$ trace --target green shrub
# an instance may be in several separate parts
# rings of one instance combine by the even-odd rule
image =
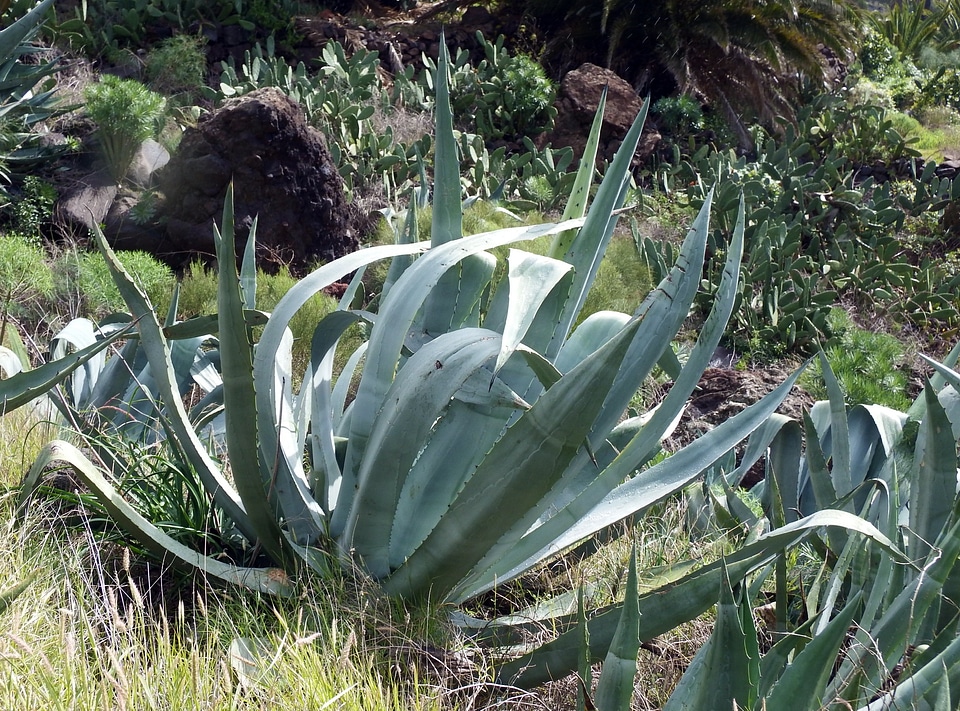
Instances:
[[[861,404],[879,404],[903,411],[909,408],[911,401],[908,374],[903,370],[906,349],[895,337],[884,333],[874,333],[857,327],[844,309],[836,308],[831,310],[829,319],[832,330],[838,335],[838,343],[825,350],[827,358],[843,392],[846,404],[850,406]],[[819,360],[815,360],[810,368],[802,375],[801,384],[818,400],[826,399],[829,395],[823,381],[822,369]]]
[[[4,210],[9,217],[11,226],[14,232],[36,240],[40,238],[42,229],[49,221],[57,198],[57,191],[51,184],[36,176],[31,175],[25,178],[22,185],[21,191]]]
[[[207,64],[204,49],[207,40],[201,36],[178,34],[165,40],[147,52],[145,63],[145,72],[148,83],[151,89],[165,95],[180,95],[184,101],[189,102],[206,82],[206,72]]]
[[[134,80],[124,80],[112,75],[102,75],[100,81],[87,87],[84,93],[87,113],[96,125],[101,148],[111,175],[118,183],[122,181],[131,163],[143,141],[156,135],[160,127],[160,122],[165,110],[165,99]]]
[[[80,293],[85,313],[100,318],[112,312],[126,312],[126,305],[111,277],[109,269],[97,252],[69,251],[59,258],[57,268],[59,273],[67,278],[61,279],[58,289],[66,293]],[[163,313],[170,302],[175,280],[171,268],[151,255],[141,251],[120,251],[117,256],[147,294],[159,312]]]
[[[670,133],[676,141],[680,142],[691,134],[703,129],[705,125],[703,110],[698,102],[688,95],[682,95],[674,97],[664,97],[655,102],[651,109],[655,115],[659,116],[661,127]]]

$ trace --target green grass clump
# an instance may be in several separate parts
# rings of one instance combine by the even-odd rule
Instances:
[[[400,650],[414,650],[417,640],[387,637],[382,630],[398,628],[369,597],[346,578],[310,582],[297,597],[287,600],[266,600],[239,590],[215,590],[178,581],[170,574],[99,546],[89,534],[65,529],[63,517],[52,506],[40,505],[22,522],[12,522],[12,491],[0,498],[0,512],[5,530],[0,540],[0,590],[6,590],[32,573],[37,577],[0,617],[0,708],[16,711],[32,709],[204,709],[212,711],[292,710],[332,708],[360,711],[431,711],[443,708],[439,693],[402,667],[397,674],[390,673],[405,657]],[[232,652],[231,642],[244,638],[264,653],[248,665]]]
[[[101,254],[95,251],[77,251],[69,250],[58,258],[56,268],[61,277],[58,281],[57,289],[65,299],[74,294],[79,294],[83,313],[95,319],[117,312],[127,312],[128,308],[113,280],[106,262]],[[170,267],[144,251],[118,251],[117,257],[139,286],[146,293],[159,315],[163,318],[169,306],[175,282],[175,277]]]
[[[902,368],[906,354],[906,348],[893,336],[883,333],[874,333],[856,326],[844,310],[837,308],[832,310],[829,319],[832,330],[840,335],[838,345],[828,348],[826,354],[830,366],[836,376],[848,405],[867,404],[879,404],[903,411],[909,408],[912,400],[909,394],[909,378]],[[820,361],[816,358],[801,377],[801,385],[817,399],[828,399]]]
[[[36,305],[51,296],[54,290],[54,280],[53,273],[48,264],[45,251],[38,241],[17,233],[0,234],[0,344],[5,344],[9,320],[24,314],[29,305]]]

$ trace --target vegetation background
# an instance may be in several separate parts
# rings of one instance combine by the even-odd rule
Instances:
[[[0,467],[4,481],[0,577],[0,706],[7,708],[897,708],[955,709],[960,702],[957,440],[960,435],[955,343],[960,319],[960,3],[522,1],[387,4],[107,0],[6,2],[0,32]],[[56,215],[57,196],[93,163],[106,166],[143,226],[162,221],[163,194],[127,180],[129,164],[147,138],[175,153],[181,133],[224,101],[266,86],[281,88],[325,135],[349,199],[383,215],[360,251],[335,262],[262,271],[244,254],[239,272],[196,260],[179,273],[149,253],[110,251],[102,233],[64,235]],[[649,100],[616,159],[578,161],[567,147],[545,145],[562,76],[585,61],[613,69]],[[516,32],[394,66],[381,54],[331,41],[312,57],[301,57],[303,16],[370,33],[400,26],[454,28],[476,10],[515,20]],[[704,404],[708,371],[793,373],[767,397],[706,421],[689,415]],[[644,119],[661,137],[644,163],[632,159]],[[774,411],[794,386],[813,404],[791,418]],[[227,195],[217,244],[232,250],[232,195]],[[323,288],[356,275],[342,299]]]

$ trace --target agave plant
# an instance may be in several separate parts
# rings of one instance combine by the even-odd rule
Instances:
[[[957,618],[960,572],[955,565],[960,545],[960,499],[957,495],[957,441],[960,436],[959,375],[944,365],[929,361],[938,372],[906,414],[876,404],[845,409],[837,380],[824,364],[830,400],[815,404],[802,424],[778,415],[756,432],[739,467],[715,474],[704,486],[719,486],[726,494],[714,502],[728,521],[749,510],[732,487],[765,451],[768,476],[757,488],[764,505],[767,526],[790,526],[804,513],[828,508],[856,512],[898,543],[906,566],[868,540],[847,537],[838,529],[815,541],[829,563],[804,583],[800,598],[804,623],[791,625],[787,617],[788,588],[783,558],[744,587],[722,581],[715,633],[689,667],[666,709],[704,708],[705,699],[721,707],[754,708],[956,708],[959,653]],[[775,644],[761,656],[751,606],[761,583],[772,572],[776,586]],[[955,363],[960,347],[946,361]]]

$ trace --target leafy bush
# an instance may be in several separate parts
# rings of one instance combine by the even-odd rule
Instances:
[[[836,97],[828,96],[806,107],[798,114],[799,128],[787,127],[780,142],[758,135],[755,160],[703,146],[685,161],[676,150],[676,164],[663,169],[657,181],[669,187],[680,186],[691,206],[700,206],[712,185],[720,184],[716,196],[719,231],[733,226],[742,194],[750,210],[742,296],[732,317],[728,337],[740,351],[753,353],[758,360],[780,356],[788,350],[807,352],[830,344],[829,312],[840,293],[848,294],[859,302],[917,323],[954,323],[960,316],[960,304],[956,300],[957,274],[945,273],[935,261],[908,249],[900,233],[910,215],[933,214],[945,207],[960,187],[935,175],[935,163],[926,164],[923,171],[902,183],[858,179],[856,169],[877,159],[893,166],[908,165],[917,156],[911,141],[898,134],[891,116],[873,107],[847,107]],[[637,246],[656,279],[663,274],[672,246],[636,234]],[[712,248],[703,285],[705,297],[712,293],[720,273],[723,251],[719,245]]]
[[[680,95],[675,97],[664,97],[655,102],[651,109],[655,115],[659,116],[661,127],[670,133],[679,142],[694,133],[703,129],[705,124],[702,108],[692,97],[685,95]]]
[[[207,64],[204,49],[207,40],[201,36],[178,34],[163,41],[148,51],[145,60],[145,72],[148,83],[151,89],[165,95],[181,95],[183,101],[189,102],[206,83]]]
[[[504,47],[504,36],[499,36],[495,42],[489,42],[478,30],[477,38],[484,50],[485,58],[474,67],[457,62],[452,76],[451,99],[455,122],[483,136],[486,141],[519,141],[524,137],[531,138],[552,128],[556,110],[553,105],[556,93],[555,87],[542,68],[535,60],[524,54],[511,55]]]
[[[906,410],[911,402],[908,396],[909,380],[903,369],[906,349],[896,338],[888,334],[871,332],[857,327],[843,309],[833,308],[829,316],[830,328],[837,336],[835,345],[825,350],[826,357],[844,395],[845,403],[849,406],[861,404],[879,404],[899,410]],[[801,378],[801,385],[817,399],[826,399],[828,395],[819,360],[815,360]]]
[[[57,198],[56,190],[51,184],[36,176],[31,175],[24,178],[19,195],[12,196],[12,202],[3,209],[9,217],[12,230],[17,233],[39,241],[42,229],[49,221]]]
[[[57,267],[59,277],[58,290],[66,296],[79,292],[84,305],[84,312],[99,317],[126,310],[126,305],[110,274],[109,269],[97,252],[69,251],[59,257]],[[169,302],[175,281],[171,268],[151,255],[140,251],[120,252],[125,263],[137,282],[161,312]]]
[[[134,80],[124,80],[112,75],[102,75],[100,81],[87,87],[84,93],[87,113],[96,125],[101,148],[105,157],[108,170],[115,181],[121,182],[141,145],[145,140],[156,135],[165,109],[165,101],[162,96],[153,92]]]

